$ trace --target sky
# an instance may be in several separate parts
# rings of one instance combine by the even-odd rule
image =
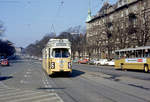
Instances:
[[[87,17],[89,5],[89,0],[0,0],[0,21],[4,22],[4,27],[7,29],[3,35],[3,39],[7,39],[14,43],[15,46],[20,47],[25,47],[30,44],[35,42],[36,40],[40,40],[44,35],[48,33],[53,32],[53,29],[51,29],[52,23],[54,26],[54,28],[57,34],[71,27],[74,27],[79,25],[84,26],[86,26],[85,22]],[[91,4],[90,6],[92,14],[93,15],[95,15],[101,7],[102,5],[105,0],[91,0]],[[107,0],[111,3],[113,4],[118,0]]]

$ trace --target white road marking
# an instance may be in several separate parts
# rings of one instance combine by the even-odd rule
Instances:
[[[24,75],[24,77],[27,77],[27,75]]]
[[[49,84],[49,83],[46,79],[46,83]]]
[[[46,88],[48,88],[48,85],[45,85]]]
[[[30,82],[28,81],[27,81],[21,80],[20,83],[22,84],[26,84]]]
[[[41,98],[47,96],[52,96],[56,94],[45,94],[43,95],[37,96],[25,98],[20,99],[16,100],[18,99],[9,101],[10,102],[17,102],[26,101],[38,98]]]
[[[13,95],[27,93],[25,92],[29,93],[30,91],[25,90],[25,91],[16,92],[5,94],[0,95],[0,100],[1,99],[3,99],[1,97],[6,97],[9,98],[6,96],[10,96]]]
[[[0,91],[9,90],[7,89],[2,88],[1,90],[0,88]]]
[[[62,100],[63,99],[59,97],[58,94],[55,95],[59,98],[60,102],[65,102]]]
[[[31,72],[29,71],[27,71],[26,74],[31,74]]]
[[[1,100],[3,100],[8,99],[6,100],[13,98],[17,98],[15,99],[22,97],[28,97],[29,96],[30,97],[32,95],[41,94],[43,92],[35,92],[33,93],[27,93],[14,96],[12,96],[1,98]]]
[[[44,80],[44,85],[46,85],[46,86],[44,87],[48,88],[52,88],[52,87],[49,83],[47,78],[44,72],[43,73],[43,79],[45,79],[47,83],[45,83],[45,82]],[[56,90],[52,89],[51,89],[46,91],[50,92],[49,91],[55,92],[54,91]],[[45,84],[49,84],[47,85]]]
[[[9,75],[12,76],[14,76],[14,74],[18,73],[16,72],[13,73]]]
[[[25,78],[30,77],[32,76],[30,75],[24,75]]]
[[[34,102],[46,102],[44,101],[54,102],[54,100],[58,99],[59,101],[59,98],[57,97],[54,97],[50,98],[46,98],[37,100],[39,101],[35,100],[37,101],[31,101]]]
[[[0,83],[4,88],[10,89],[8,86],[1,82]]]
[[[8,89],[10,90],[2,91],[1,90],[0,95],[2,93],[3,94],[9,92],[7,93],[14,92],[19,90],[21,89],[14,89],[16,90]]]
[[[46,83],[47,82],[43,81],[44,85],[46,85]]]

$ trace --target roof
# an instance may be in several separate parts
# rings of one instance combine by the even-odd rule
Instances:
[[[129,2],[119,6],[118,8],[118,2],[123,0],[118,0],[120,1],[116,2],[117,3],[112,5],[107,2],[103,4],[103,5],[96,15],[92,16],[91,20],[90,20],[86,23],[89,23],[95,20],[106,16],[115,12],[116,11],[121,10],[119,9],[125,8],[130,5],[134,4],[135,3],[140,1],[138,0],[133,0]],[[113,9],[114,10],[108,13],[105,12],[105,10],[107,10],[112,7]]]
[[[130,51],[141,50],[150,49],[150,46],[141,46],[143,47],[130,48],[118,50],[114,51],[116,52],[121,52]]]
[[[48,43],[47,42],[47,47],[70,47],[71,45],[70,41],[67,39],[50,39]]]

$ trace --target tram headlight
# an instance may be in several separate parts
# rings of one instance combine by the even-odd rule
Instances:
[[[51,62],[51,69],[54,69],[55,67],[55,63],[53,62]]]
[[[71,62],[68,62],[68,68],[71,68]]]

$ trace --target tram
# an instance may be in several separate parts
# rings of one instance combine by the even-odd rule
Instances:
[[[71,56],[71,44],[68,39],[50,39],[46,46],[42,51],[43,59],[42,65],[44,70],[45,70],[48,75],[53,75],[54,73],[61,72],[68,73],[68,74],[72,73],[72,69]]]
[[[115,61],[115,67],[116,69],[129,70],[127,69],[136,70],[144,70],[145,72],[149,72],[150,70],[150,46],[141,46],[143,47],[130,48],[118,50],[115,51],[117,59]]]

